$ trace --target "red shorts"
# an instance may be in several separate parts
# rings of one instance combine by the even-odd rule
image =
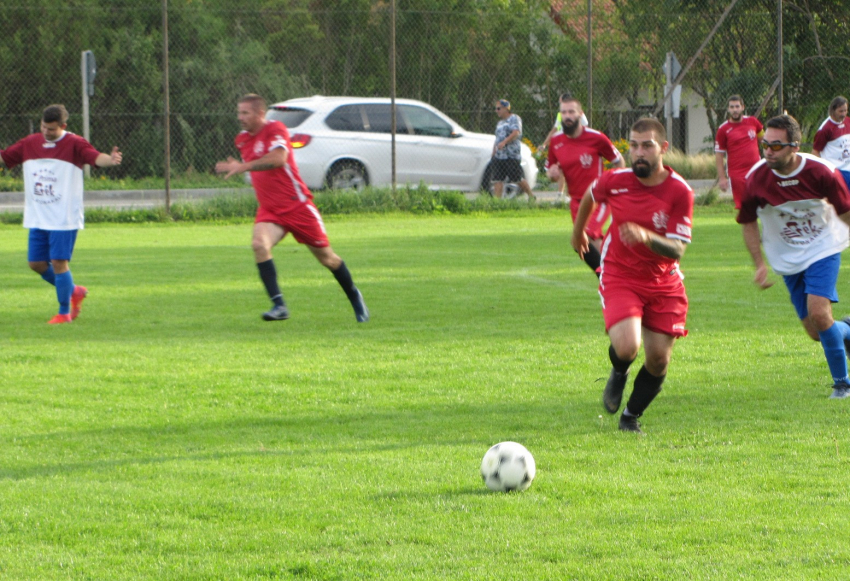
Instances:
[[[680,275],[677,273],[670,276],[670,280],[662,283],[620,279],[606,280],[599,288],[606,331],[619,322],[628,318],[637,317],[641,318],[643,327],[655,332],[675,337],[683,337],[688,334],[685,328],[688,305],[688,300]]]
[[[729,182],[735,206],[738,211],[741,207],[741,201],[745,192],[746,182],[745,177],[746,173],[741,175],[729,176]]]
[[[276,213],[265,209],[261,206],[257,212],[255,223],[265,222],[277,224],[284,229],[284,236],[291,232],[297,242],[313,247],[322,248],[330,245],[320,213],[312,203],[307,202],[293,210],[282,213]]]
[[[603,238],[603,229],[611,214],[610,206],[606,203],[602,203],[597,205],[596,209],[592,213],[586,226],[585,231],[590,239],[599,239]],[[571,198],[570,207],[573,223],[575,222],[576,217],[581,200],[575,200]]]

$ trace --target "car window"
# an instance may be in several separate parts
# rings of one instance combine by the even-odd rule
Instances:
[[[419,135],[449,137],[452,133],[452,126],[431,111],[422,107],[407,105],[400,105],[399,109],[414,134]]]
[[[369,129],[365,128],[366,123],[366,119],[363,113],[361,105],[343,105],[333,110],[327,117],[324,122],[332,129],[340,131],[368,131]]]
[[[267,119],[281,122],[289,128],[293,128],[299,125],[310,116],[313,112],[309,110],[305,109],[286,107],[279,108],[274,108],[269,110],[266,115]]]
[[[385,133],[391,133],[391,104],[365,104],[363,107],[366,115],[368,124],[366,127],[366,131]],[[410,133],[409,129],[397,105],[396,110],[396,130],[398,134]]]

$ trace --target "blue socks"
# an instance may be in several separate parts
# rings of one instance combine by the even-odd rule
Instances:
[[[837,322],[825,331],[819,333],[820,339],[829,368],[835,383],[845,383],[850,384],[850,377],[848,377],[847,355],[845,349],[844,340],[850,333],[850,326],[842,322]]]
[[[54,270],[52,264],[48,263],[48,269],[40,275],[43,279],[50,284],[55,286],[55,275]],[[850,327],[847,328],[850,329]]]
[[[54,274],[57,298],[59,303],[59,314],[70,314],[70,302],[74,287],[73,279],[70,270],[69,270],[64,273],[63,274]],[[51,268],[49,272],[53,272]],[[846,372],[846,365],[845,367],[845,374]]]

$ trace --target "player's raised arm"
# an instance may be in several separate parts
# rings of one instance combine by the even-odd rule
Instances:
[[[116,145],[109,154],[105,153],[100,153],[95,161],[95,165],[99,167],[113,167],[121,164],[123,156],[118,147]]]

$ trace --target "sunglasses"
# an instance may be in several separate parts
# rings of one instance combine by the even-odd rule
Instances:
[[[788,146],[795,147],[799,145],[797,142],[784,143],[778,142],[773,142],[769,143],[765,141],[761,141],[761,148],[765,150],[769,149],[773,151],[777,152]]]

